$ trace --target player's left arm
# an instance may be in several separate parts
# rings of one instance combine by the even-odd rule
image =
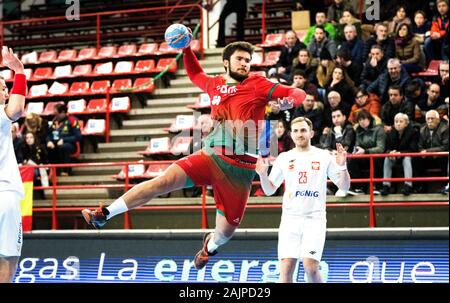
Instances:
[[[1,52],[2,58],[2,64],[15,72],[15,77],[13,86],[9,100],[5,110],[6,115],[13,121],[14,121],[20,118],[24,110],[26,92],[27,90],[27,83],[26,78],[24,74],[24,67],[22,63],[18,58],[13,52],[12,49],[5,46],[4,45]]]
[[[349,173],[347,169],[347,153],[343,146],[337,142],[336,147],[337,154],[336,155],[336,161],[331,161],[330,170],[328,171],[328,175],[333,182],[340,190],[347,191],[349,190],[351,181]]]
[[[265,194],[269,196],[273,194],[277,190],[279,186],[274,185],[269,179],[268,172],[268,166],[269,158],[263,158],[260,154],[259,156],[256,165],[255,171],[257,172],[260,178],[261,184],[261,186]]]

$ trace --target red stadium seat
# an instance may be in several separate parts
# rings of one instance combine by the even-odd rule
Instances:
[[[104,99],[94,99],[90,100],[87,106],[86,111],[86,112],[91,114],[96,113],[102,113],[106,112],[106,99],[102,98]]]
[[[136,64],[134,70],[135,73],[137,73],[152,72],[155,68],[155,62],[153,59],[150,59],[146,60],[139,60]]]
[[[270,67],[268,66],[274,66],[278,61],[281,54],[281,51],[270,51],[265,54],[265,58],[263,63],[261,64],[264,66]]]
[[[63,78],[70,77],[72,74],[72,69],[71,65],[64,65],[60,66],[56,66],[54,71],[53,74],[53,78]]]
[[[439,65],[444,61],[438,60],[431,60],[428,67],[426,71],[415,73],[412,74],[413,77],[431,77],[438,76],[439,72]]]
[[[44,110],[42,114],[44,116],[53,116],[55,111],[55,108],[57,104],[64,104],[64,102],[62,101],[57,101],[55,102],[48,102],[46,105]]]
[[[161,138],[152,138],[149,143],[145,151],[138,152],[139,154],[146,155],[153,155],[168,154],[170,153],[171,145],[171,139],[168,137],[163,137]]]
[[[33,70],[30,68],[25,68],[24,71],[24,73],[26,77],[28,80],[32,78]]]
[[[182,51],[181,50],[175,49],[170,47],[167,43],[168,42],[162,42],[159,47],[157,52],[155,53],[158,55],[176,54],[177,54]]]
[[[194,128],[195,124],[195,119],[193,115],[177,115],[174,122],[171,125],[167,130],[167,131],[172,132],[177,132],[185,130],[190,130]]]
[[[108,90],[110,86],[110,81],[108,80],[100,80],[92,82],[90,90],[93,94],[105,94]]]
[[[52,76],[53,72],[52,68],[50,67],[38,67],[34,72],[33,76],[32,78],[36,80],[48,79]]]
[[[92,70],[92,68],[91,64],[85,64],[81,65],[76,65],[73,70],[72,75],[75,76],[85,76],[91,74]]]
[[[117,52],[117,56],[120,57],[130,56],[134,56],[136,53],[137,48],[135,44],[127,44],[129,45],[124,45],[120,46]]]
[[[48,85],[46,84],[42,84],[38,85],[32,85],[29,91],[28,97],[30,98],[43,97],[47,95],[48,89]]]
[[[158,44],[156,43],[143,43],[145,44],[141,44],[137,53],[138,56],[149,55],[155,55],[158,49]]]
[[[47,51],[40,53],[39,58],[39,62],[55,62],[57,58],[57,52],[55,51]]]
[[[81,81],[81,82],[73,82],[70,88],[70,93],[73,94],[87,94],[89,91],[89,82],[85,81]]]
[[[82,114],[86,113],[86,100],[84,99],[80,99],[78,100],[72,100],[68,102],[67,111],[70,114]]]
[[[175,140],[171,149],[171,153],[174,155],[185,155],[189,154],[190,148],[193,138],[191,137],[177,137]]]
[[[116,55],[117,49],[117,47],[115,46],[103,46],[105,47],[101,47],[97,55],[98,58],[112,58]]]
[[[134,83],[133,87],[137,87],[136,88],[135,92],[142,92],[151,93],[154,91],[155,87],[154,83],[152,79],[153,78],[137,78]]]
[[[31,102],[27,104],[25,109],[24,112],[23,116],[25,116],[31,113],[36,113],[34,114],[42,115],[42,114],[44,110],[44,102]]]
[[[156,163],[151,163],[145,172],[144,175],[146,178],[155,178],[161,175],[171,164],[169,163],[160,163],[162,164]]]
[[[96,55],[97,53],[96,48],[83,48],[85,49],[81,49],[78,54],[77,60],[82,61],[80,60],[84,60],[93,59]]]
[[[175,73],[177,70],[177,63],[175,59],[176,58],[160,58],[155,69],[155,71],[160,72],[164,70],[167,66],[170,66],[168,70],[168,72]]]
[[[23,55],[22,54],[21,60],[23,64],[34,64],[38,63],[38,55],[36,51],[32,51],[34,52],[27,53]]]
[[[117,79],[116,81],[115,79],[112,85],[112,90],[116,92],[119,92],[124,89],[131,88],[132,84],[132,83],[131,79]]]
[[[114,69],[114,73],[120,74],[123,73],[130,73],[133,71],[134,67],[134,62],[132,61],[120,61],[118,62],[117,62]]]
[[[144,164],[128,164],[128,178],[131,179],[138,179],[145,178],[147,177],[143,174],[146,172],[146,168]],[[122,168],[120,172],[112,177],[118,180],[122,180],[126,179],[126,177],[125,168]]]
[[[0,75],[4,78],[5,81],[12,80],[13,78],[13,74],[12,70],[8,69],[7,69],[0,71]]]
[[[113,112],[118,112],[127,113],[129,112],[131,108],[131,104],[130,97],[126,96],[124,97],[116,97],[111,99],[110,106],[110,111]]]
[[[275,33],[277,34],[268,34],[265,39],[264,43],[260,44],[257,44],[257,46],[264,47],[285,46],[285,38],[284,34],[280,33]]]
[[[263,62],[263,54],[260,52],[254,52],[252,56],[252,58],[250,64],[253,66],[260,66]]]
[[[76,144],[76,148],[75,152],[71,154],[70,158],[75,159],[79,157],[81,153],[81,147],[80,142],[77,141]]]
[[[111,62],[107,62],[103,63],[97,63],[94,68],[94,74],[96,74],[100,75],[100,74],[104,75],[111,74],[113,71],[113,63]]]
[[[74,49],[66,49],[68,50],[63,50],[59,52],[57,60],[61,62],[68,61],[73,61],[75,60],[77,55],[77,51]]]
[[[67,83],[60,83],[56,81],[54,81],[48,91],[48,94],[55,96],[56,95],[63,95],[67,93],[69,89],[69,84]]]
[[[193,105],[187,105],[188,108],[195,109],[210,108],[211,104],[211,101],[209,95],[206,93],[201,93],[198,97]]]
[[[86,124],[82,132],[83,135],[88,135],[103,136],[105,133],[106,128],[105,125],[105,119],[89,119],[86,123]]]

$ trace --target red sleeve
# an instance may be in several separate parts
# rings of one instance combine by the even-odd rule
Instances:
[[[295,107],[299,105],[303,102],[306,97],[306,93],[301,89],[290,87],[283,85],[279,84],[273,89],[270,100],[271,99],[286,98],[290,99],[291,102],[293,102],[293,106]]]
[[[205,92],[207,92],[208,86],[208,82],[213,78],[206,75],[203,70],[198,61],[194,53],[189,46],[183,49],[183,55],[184,65],[186,69],[188,75],[191,81],[197,86]]]

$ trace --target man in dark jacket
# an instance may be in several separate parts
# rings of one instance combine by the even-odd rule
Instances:
[[[311,120],[313,124],[313,129],[316,134],[320,134],[322,132],[323,114],[323,107],[322,103],[317,101],[312,94],[307,94],[304,101],[298,106],[294,110],[292,116],[292,120],[298,117],[305,117]],[[319,140],[319,135],[317,138],[312,140],[313,145],[317,144]]]
[[[336,143],[340,143],[348,153],[352,153],[354,148],[355,140],[355,132],[351,124],[347,122],[347,118],[341,109],[336,109],[332,111],[332,117],[333,127],[328,129],[327,133],[322,133],[320,140],[320,147],[331,151],[336,150]]]
[[[363,62],[363,49],[364,43],[358,36],[356,27],[353,25],[345,25],[344,30],[345,40],[342,42],[341,47],[349,50],[351,54],[351,60],[356,63],[358,64],[362,64]]]
[[[387,71],[387,61],[388,61],[386,57],[384,57],[384,52],[382,48],[378,45],[373,45],[370,50],[369,57],[365,63],[361,75],[361,84],[363,88],[366,88],[372,83],[381,75]]]
[[[285,75],[286,78],[291,73],[292,63],[293,65],[293,60],[297,57],[300,50],[306,48],[305,44],[298,40],[297,36],[294,31],[289,31],[285,33],[286,43],[281,49],[281,53],[278,61],[274,68],[271,68],[268,73],[269,78],[274,75]]]
[[[389,97],[389,101],[382,106],[380,115],[381,119],[384,124],[384,130],[387,134],[393,129],[395,116],[399,113],[403,113],[407,115],[410,121],[414,120],[415,113],[415,109],[414,104],[409,101],[405,100],[401,87],[397,85],[389,86],[389,92],[388,90]]]
[[[412,153],[418,151],[418,132],[409,122],[409,117],[403,113],[399,113],[395,115],[394,122],[394,126],[391,131],[387,134],[386,141],[386,149],[385,153],[388,153],[394,156],[384,158],[383,178],[392,178],[392,170],[395,165],[400,164],[402,165],[405,178],[413,178],[413,169],[411,157],[401,157],[400,153]],[[412,181],[406,181],[401,191],[405,195],[410,195],[412,192]],[[381,191],[381,195],[388,195],[391,191],[391,182],[385,181],[383,183],[383,187]]]
[[[377,44],[381,46],[384,52],[384,56],[388,59],[395,57],[395,43],[393,39],[388,36],[388,28],[386,24],[382,23],[375,24],[375,35],[367,40],[364,45],[363,56],[363,61],[367,61],[372,46]]]

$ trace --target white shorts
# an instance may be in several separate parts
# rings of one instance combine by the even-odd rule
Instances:
[[[20,256],[23,242],[22,229],[22,220],[20,208],[20,197],[16,192],[5,191],[0,193],[0,256],[5,257]]]
[[[294,259],[310,258],[319,261],[320,263],[324,247],[326,234],[326,219],[307,218],[303,217],[286,215],[282,215],[278,237],[278,256],[279,260],[286,258],[296,258]]]

